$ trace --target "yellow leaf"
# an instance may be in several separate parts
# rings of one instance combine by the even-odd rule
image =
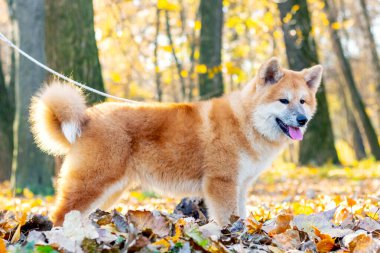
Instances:
[[[33,207],[39,207],[43,205],[43,203],[42,199],[37,198],[37,199],[32,200],[30,204],[32,208]]]
[[[110,75],[113,82],[117,83],[121,82],[121,76],[120,74],[116,72],[112,72]]]
[[[252,214],[251,213],[250,217],[247,218],[247,225],[248,233],[253,234],[257,232],[261,229],[263,224],[256,221],[256,220]]]
[[[243,23],[238,23],[240,24],[237,24],[234,28],[238,35],[242,35],[245,31],[245,27]]]
[[[197,20],[196,22],[195,20],[194,26],[195,31],[196,30],[200,30],[201,28],[201,21]]]
[[[179,11],[180,8],[178,4],[174,3],[170,2],[172,1],[164,0],[158,0],[157,4],[157,8],[161,10],[174,11]]]
[[[279,31],[277,30],[273,32],[273,35],[275,39],[280,39],[282,35],[283,34]]]
[[[180,73],[183,78],[189,77],[188,76],[188,72],[186,70],[182,70],[181,73]]]
[[[369,217],[375,220],[379,220],[379,213],[377,212],[366,212],[365,214]]]
[[[203,74],[207,73],[207,66],[204,64],[199,64],[201,65],[197,65],[195,68],[195,71],[198,73]]]
[[[34,196],[33,192],[28,189],[29,188],[24,188],[23,191],[24,198],[25,197],[28,199],[32,199]]]
[[[15,215],[15,219],[21,226],[25,224],[27,220],[27,214],[26,212],[22,212],[20,213],[22,214],[18,213]]]
[[[182,235],[182,230],[185,224],[186,224],[185,220],[181,218],[178,221],[175,225],[175,227],[174,236],[170,237],[164,238],[153,243],[152,245],[159,246],[160,248],[160,252],[165,252],[169,251],[170,246],[171,246],[170,242],[171,240],[174,244],[175,243],[179,240]]]
[[[184,219],[181,218],[175,225],[175,233],[173,237],[172,237],[174,242],[177,242],[180,238],[182,235],[182,229],[186,223]]]
[[[52,196],[46,196],[45,199],[46,202],[51,203],[55,202],[55,198]]]
[[[321,13],[320,16],[320,20],[321,18],[322,23],[324,26],[328,26],[329,25],[329,21],[326,14],[325,13]]]
[[[313,207],[312,209],[311,207],[304,204],[298,203],[293,203],[292,206],[295,215],[306,214],[304,215],[309,215],[313,213],[314,213]]]
[[[249,28],[258,28],[259,26],[259,24],[256,19],[250,18],[248,18],[245,23],[247,24],[245,25]]]
[[[229,7],[231,3],[231,1],[227,0],[223,0],[223,6],[225,7]]]
[[[322,10],[323,8],[324,10],[325,4],[325,3],[321,1],[319,1],[318,4],[318,8]]]
[[[154,246],[156,246],[160,248],[160,252],[168,252],[171,245],[169,241],[167,240],[169,239],[167,239],[165,238],[161,239],[151,244]]]
[[[290,22],[293,16],[290,12],[289,13],[288,12],[284,18],[283,17],[283,22],[286,24]]]
[[[300,8],[301,7],[297,4],[295,5],[291,8],[291,12],[293,13],[297,12]]]
[[[226,24],[227,27],[229,28],[233,28],[240,24],[242,24],[242,19],[238,16],[232,16],[231,18],[227,19]]]
[[[139,201],[143,201],[145,198],[144,194],[142,192],[138,191],[133,191],[129,193],[130,197],[138,200]]]
[[[272,13],[268,12],[267,11],[264,15],[263,20],[265,24],[269,27],[272,27],[274,24],[274,18]]]
[[[335,22],[331,24],[331,26],[334,30],[338,30],[342,28],[342,27],[341,23],[337,22]]]
[[[194,55],[194,59],[197,60],[199,59],[200,55],[200,54],[199,50],[195,50]]]
[[[160,46],[161,49],[167,52],[172,52],[172,47],[169,45],[165,45],[167,46]]]

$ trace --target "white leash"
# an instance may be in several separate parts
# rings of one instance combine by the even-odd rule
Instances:
[[[71,79],[70,78],[63,75],[43,64],[25,52],[14,44],[6,37],[0,32],[0,39],[14,49],[19,53],[37,65],[49,72],[68,82],[87,90],[102,96],[122,101],[130,103],[140,103],[140,102],[115,96],[102,92]]]

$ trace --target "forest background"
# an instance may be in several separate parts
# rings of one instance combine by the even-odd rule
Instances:
[[[296,71],[320,63],[325,67],[324,83],[318,94],[318,112],[311,124],[303,142],[299,145],[293,145],[283,154],[282,160],[303,165],[319,166],[328,163],[349,165],[366,158],[380,160],[380,150],[378,138],[380,130],[380,63],[377,44],[380,32],[379,0],[290,0],[286,1],[212,0],[197,1],[193,0],[176,1],[172,0],[144,1],[133,0],[79,1],[7,1],[1,0],[0,5],[0,31],[32,56],[56,70],[78,81],[114,95],[135,100],[172,102],[195,101],[219,96],[240,88],[254,77],[259,66],[272,56],[279,57],[284,65]],[[28,109],[31,97],[42,85],[53,77],[37,66],[11,50],[6,44],[1,43],[0,51],[0,180],[12,180],[12,184],[19,189],[26,187],[37,193],[52,193],[52,178],[57,170],[53,159],[39,151],[33,141],[29,130]],[[103,98],[89,93],[88,98],[90,103],[103,102]]]

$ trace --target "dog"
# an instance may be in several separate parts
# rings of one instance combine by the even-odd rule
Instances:
[[[272,58],[261,66],[256,77],[241,89],[219,98],[191,103],[142,103],[138,104],[107,102],[88,107],[81,90],[64,83],[54,82],[44,87],[32,100],[30,114],[32,132],[39,147],[48,153],[55,155],[65,156],[58,180],[56,204],[51,218],[56,226],[62,224],[65,214],[73,210],[78,210],[85,216],[97,208],[109,208],[126,189],[139,185],[144,188],[152,189],[159,193],[180,196],[196,196],[204,198],[210,218],[220,225],[228,224],[231,214],[245,218],[246,213],[245,202],[248,188],[261,172],[270,166],[273,160],[290,141],[302,139],[308,123],[316,111],[316,93],[321,82],[323,67],[319,65],[300,71],[293,71],[281,67],[278,59]]]

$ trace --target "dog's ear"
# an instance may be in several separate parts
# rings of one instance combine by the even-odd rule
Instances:
[[[304,78],[307,84],[310,88],[317,91],[321,83],[322,77],[323,69],[322,65],[317,65],[315,66],[314,66],[305,70],[304,71]]]
[[[284,74],[281,70],[280,64],[278,59],[274,57],[268,61],[261,66],[259,70],[259,76],[260,84],[271,85],[276,83],[282,78]]]

